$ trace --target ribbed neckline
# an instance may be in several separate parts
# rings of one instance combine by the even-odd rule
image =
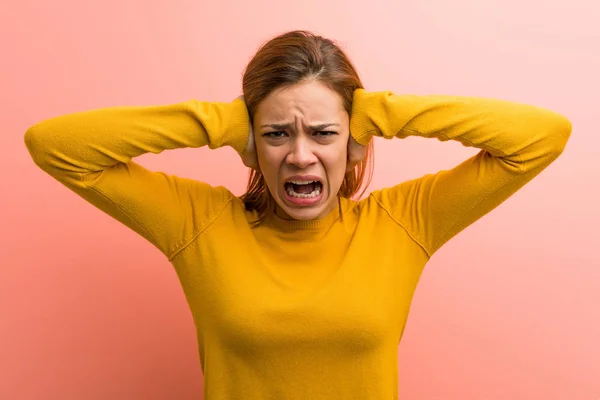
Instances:
[[[339,204],[323,218],[312,220],[290,220],[284,219],[276,215],[273,204],[268,211],[265,222],[283,231],[315,230],[327,229],[336,221],[340,218],[340,214],[344,214],[349,210],[348,204],[349,200],[345,198],[341,198]],[[341,205],[342,213],[340,213],[340,203]]]

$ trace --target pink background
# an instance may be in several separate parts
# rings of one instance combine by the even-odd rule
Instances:
[[[422,94],[441,93],[495,97],[537,104],[565,114],[573,121],[573,135],[563,155],[534,181],[493,212],[451,241],[432,259],[422,277],[399,351],[401,399],[454,400],[529,399],[592,400],[600,399],[600,185],[599,150],[600,142],[600,49],[599,6],[592,0],[549,1],[545,0],[309,1],[83,1],[61,0],[50,2],[24,0],[5,4],[0,17],[1,74],[0,79],[1,166],[0,229],[0,398],[10,400],[49,399],[202,399],[202,379],[192,319],[176,276],[166,259],[140,237],[98,211],[36,168],[27,153],[22,139],[26,129],[37,121],[64,113],[106,106],[164,104],[195,98],[203,100],[231,100],[240,94],[242,70],[261,42],[285,30],[310,29],[338,40],[352,57],[368,89]],[[377,144],[374,189],[455,165],[476,152],[459,144],[412,138]],[[151,168],[227,186],[238,195],[244,190],[247,174],[233,150],[184,150],[140,157],[139,161]]]

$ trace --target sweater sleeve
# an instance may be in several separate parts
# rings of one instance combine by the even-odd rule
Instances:
[[[212,148],[230,146],[239,152],[243,152],[249,133],[249,119],[244,101],[237,99],[229,103],[212,103],[193,100],[171,105],[105,108],[55,117],[35,124],[26,131],[24,140],[27,148],[36,165],[87,201],[132,229],[148,240],[170,259],[201,231],[232,196],[225,188],[215,188],[203,183],[158,172],[152,172],[131,160],[135,157],[147,153],[160,153],[165,150],[189,147],[194,148],[205,146]]]
[[[441,141],[456,140],[464,145],[481,149],[476,155],[453,168],[426,175],[373,193],[373,197],[405,229],[430,257],[445,243],[465,228],[495,208],[536,176],[561,154],[571,133],[571,122],[562,115],[534,106],[493,99],[435,95],[428,96],[398,95],[388,92],[367,92],[359,88],[355,93],[350,127],[352,135],[359,143],[366,144],[372,136],[381,136],[388,139],[415,136],[437,139]]]

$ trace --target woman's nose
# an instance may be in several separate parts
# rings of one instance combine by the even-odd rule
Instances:
[[[298,167],[299,168],[304,168],[316,162],[318,157],[314,154],[308,141],[302,138],[297,138],[294,142],[292,147],[286,159],[287,163]]]

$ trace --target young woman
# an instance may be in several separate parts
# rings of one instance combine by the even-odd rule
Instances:
[[[145,107],[115,107],[60,116],[36,124],[26,132],[25,142],[35,163],[74,192],[146,238],[166,255],[176,270],[195,321],[207,400],[242,399],[397,399],[397,348],[405,325],[413,293],[425,264],[443,244],[515,193],[561,154],[572,129],[566,117],[538,107],[490,99],[446,96],[421,96],[365,91],[351,62],[331,40],[296,30],[267,41],[250,62],[243,77],[243,96],[225,104],[192,100],[172,105]],[[376,191],[359,201],[351,199],[367,182],[373,137],[404,138],[410,135],[456,141],[482,150],[456,167]],[[228,189],[148,170],[131,160],[145,153],[200,146],[232,146],[252,170],[247,193],[237,198]]]

